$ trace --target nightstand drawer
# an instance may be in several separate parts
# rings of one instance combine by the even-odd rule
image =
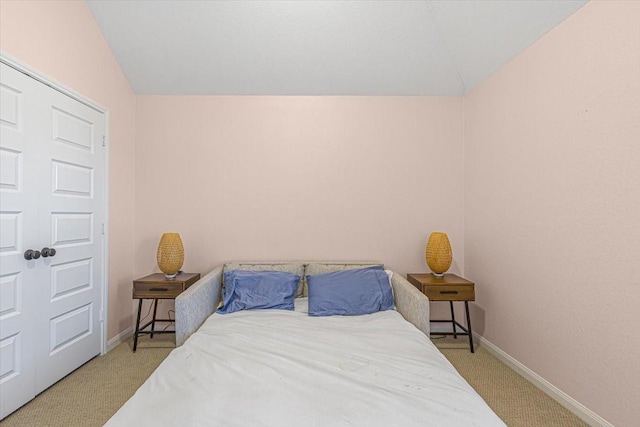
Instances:
[[[436,286],[423,286],[423,293],[432,301],[475,301],[475,294],[473,285],[438,285]]]
[[[133,291],[133,298],[174,298],[180,294],[184,289],[184,282],[172,283],[144,283],[134,282]]]
[[[133,281],[133,299],[173,299],[201,278],[199,273],[179,273],[175,279],[168,279],[161,273],[156,273]]]

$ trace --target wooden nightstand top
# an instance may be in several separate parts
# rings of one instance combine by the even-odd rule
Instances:
[[[147,298],[160,299],[172,299],[176,297],[190,286],[200,279],[200,273],[181,273],[177,275],[175,279],[167,279],[163,273],[155,273],[133,281],[133,299]]]
[[[430,273],[412,273],[407,275],[407,280],[415,286],[428,297],[431,301],[475,301],[475,294],[474,283],[458,276],[453,274],[446,274],[442,277],[437,277]]]

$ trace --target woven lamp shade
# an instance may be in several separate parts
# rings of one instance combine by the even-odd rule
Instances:
[[[157,255],[157,262],[160,269],[165,275],[168,278],[175,278],[176,275],[182,267],[184,262],[184,249],[179,233],[164,233],[161,238],[158,246]]]
[[[427,243],[425,254],[426,260],[428,266],[436,276],[441,276],[450,268],[452,261],[452,252],[450,243],[447,234],[442,232],[432,232]]]

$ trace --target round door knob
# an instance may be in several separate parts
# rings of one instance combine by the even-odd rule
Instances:
[[[41,250],[41,253],[43,257],[47,257],[51,256],[51,257],[55,256],[56,252],[57,251],[53,248],[49,248],[45,247]]]
[[[39,251],[35,250],[35,251],[30,249],[26,251],[25,250],[24,257],[27,260],[37,259],[40,258],[41,254]]]

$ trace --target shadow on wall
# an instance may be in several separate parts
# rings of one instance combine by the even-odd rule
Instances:
[[[484,337],[485,325],[485,314],[486,314],[484,309],[478,305],[474,303],[469,303],[469,308],[471,320],[472,331]]]
[[[469,302],[469,310],[471,319],[472,333],[484,336],[485,326],[485,310],[474,302]],[[432,301],[430,304],[430,309],[431,319],[450,319],[451,317],[449,305],[446,301]],[[464,326],[466,326],[466,316],[463,302],[454,302],[455,318],[459,322]]]

